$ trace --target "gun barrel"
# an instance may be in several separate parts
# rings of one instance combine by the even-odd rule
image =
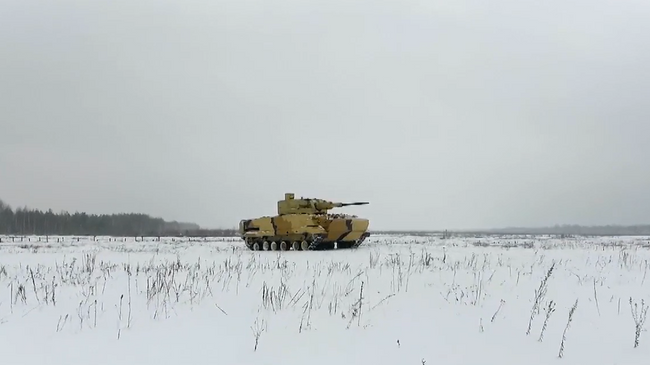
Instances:
[[[353,202],[349,203],[341,203],[341,206],[350,206],[363,205],[367,205],[370,203],[368,202]]]

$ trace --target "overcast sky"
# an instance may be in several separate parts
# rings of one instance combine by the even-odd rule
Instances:
[[[192,221],[206,227],[233,227],[243,218],[272,214],[284,193],[346,201],[370,201],[370,205],[338,210],[368,216],[374,229],[451,229],[564,224],[650,224],[650,2],[644,1],[362,0],[123,0],[70,1],[0,0],[0,198],[13,206],[98,213],[141,212],[171,220]]]

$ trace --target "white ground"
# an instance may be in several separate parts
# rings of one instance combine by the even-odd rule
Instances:
[[[250,252],[237,239],[179,240],[109,242],[109,238],[43,238],[33,237],[26,243],[3,236],[0,246],[0,363],[5,364],[139,364],[270,364],[374,364],[482,364],[525,365],[561,363],[581,365],[650,364],[650,334],[641,328],[638,348],[634,348],[635,328],[630,297],[641,315],[641,299],[650,302],[650,241],[647,237],[581,238],[456,238],[452,239],[376,236],[356,250],[324,252]],[[536,293],[554,261],[555,265],[528,335],[526,334]],[[565,337],[563,358],[558,356],[570,309],[578,301]],[[555,305],[540,343],[540,334],[550,301]]]

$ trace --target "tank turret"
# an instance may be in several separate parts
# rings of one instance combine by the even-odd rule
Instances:
[[[277,215],[298,214],[327,214],[328,211],[334,208],[341,207],[361,205],[366,205],[370,202],[350,202],[352,203],[335,202],[321,199],[305,198],[295,199],[294,194],[292,193],[285,193],[285,199],[277,201]]]

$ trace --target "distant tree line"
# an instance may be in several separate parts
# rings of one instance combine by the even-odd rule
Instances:
[[[234,229],[203,229],[197,224],[165,220],[138,213],[104,214],[99,215],[76,212],[71,214],[65,211],[56,214],[50,209],[46,211],[24,207],[13,209],[0,199],[0,235],[84,235],[125,237],[154,236],[216,237],[235,236],[239,233]],[[596,236],[607,235],[615,236],[628,235],[650,235],[650,224],[625,226],[619,225],[592,226],[570,225],[557,225],[550,227],[536,227],[530,228],[524,227],[504,228],[480,231],[476,230],[458,231],[374,231],[375,234],[387,233],[392,234],[396,233],[422,235],[439,234],[445,237],[456,235],[473,234],[526,234],[549,235],[592,235]]]
[[[587,226],[566,224],[564,225],[558,225],[547,227],[538,227],[534,228],[518,227],[507,228],[491,230],[490,233],[515,234],[529,234],[562,235],[581,235],[604,236],[640,235],[650,235],[650,224],[638,225],[613,225]]]
[[[432,235],[439,236],[446,238],[453,236],[500,235],[547,235],[570,236],[624,236],[639,235],[641,236],[650,235],[650,224],[646,225],[611,225],[593,226],[571,225],[558,225],[546,227],[513,227],[481,230],[431,231],[376,231],[375,234],[399,234],[429,236]]]
[[[133,213],[111,214],[91,214],[75,212],[71,214],[65,211],[56,214],[50,209],[46,211],[24,207],[13,209],[0,199],[0,235],[79,235],[110,236],[231,236],[237,234],[234,229],[213,230],[201,229],[199,225],[192,223],[185,223],[173,221],[169,222],[159,218],[155,218],[145,214]]]

